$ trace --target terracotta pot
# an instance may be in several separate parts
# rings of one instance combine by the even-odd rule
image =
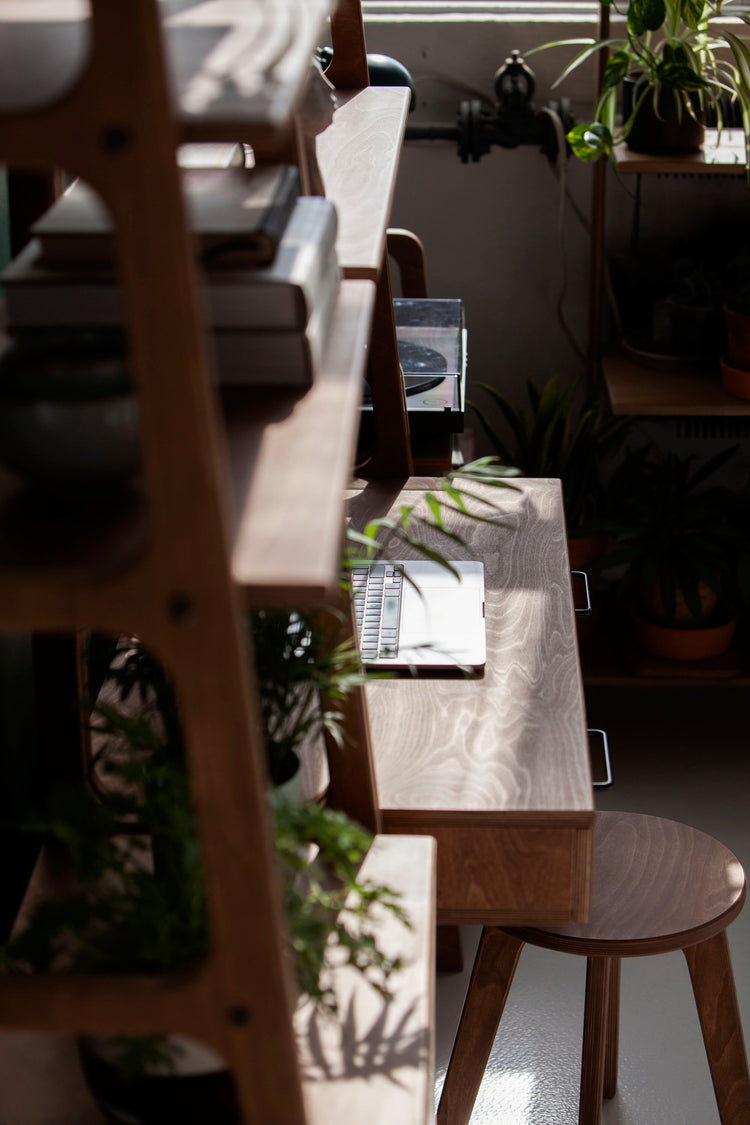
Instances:
[[[585,569],[587,565],[602,555],[607,545],[607,538],[606,534],[569,537],[567,541],[569,560],[571,570],[578,570]]]
[[[687,661],[708,659],[720,655],[731,646],[738,619],[733,618],[720,624],[693,629],[677,628],[654,624],[633,613],[631,620],[634,637],[639,647],[653,655],[669,659]]]
[[[683,106],[681,114],[678,113],[674,91],[670,88],[663,87],[658,98],[658,116],[654,113],[651,92],[647,96],[641,105],[625,144],[634,152],[668,155],[677,155],[698,152],[704,142],[705,130],[697,97],[692,95],[695,118]],[[627,77],[622,82],[623,98],[623,120],[627,120],[632,110],[635,78]]]
[[[731,363],[741,367],[750,367],[750,316],[725,305],[723,309],[727,344],[727,357]]]
[[[665,610],[660,588],[657,582],[647,590],[641,590],[639,604],[653,623],[669,628],[694,630],[708,624],[716,611],[719,599],[718,595],[705,581],[699,581],[697,591],[700,601],[701,611],[700,618],[696,619],[690,609],[681,590],[676,590],[673,612],[669,617]]]
[[[725,355],[720,358],[721,379],[724,390],[729,394],[742,399],[750,400],[750,367],[738,366],[729,361],[729,357]]]

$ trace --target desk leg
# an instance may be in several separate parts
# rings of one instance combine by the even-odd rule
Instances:
[[[482,933],[438,1109],[437,1125],[468,1125],[491,1051],[523,944],[521,940],[495,927],[485,927]]]
[[[456,925],[438,925],[436,931],[436,968],[438,972],[453,973],[459,973],[463,970],[464,964],[460,927]]]

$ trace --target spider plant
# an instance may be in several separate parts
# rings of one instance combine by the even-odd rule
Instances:
[[[541,390],[530,379],[526,382],[530,411],[517,407],[495,387],[483,383],[479,385],[496,408],[509,433],[507,440],[486,411],[474,403],[470,405],[500,459],[506,464],[517,466],[524,476],[560,478],[562,485],[568,537],[585,535],[599,530],[597,522],[603,513],[606,496],[603,475],[605,467],[621,447],[630,425],[629,420],[613,418],[604,411],[598,391],[592,392],[579,401],[580,388],[578,382],[565,387],[560,375],[549,380]]]
[[[740,108],[746,139],[750,133],[750,48],[745,38],[725,25],[733,19],[750,22],[739,0],[631,0],[624,12],[626,23],[625,35],[598,39],[587,38],[556,41],[543,47],[570,45],[581,48],[555,81],[555,86],[601,50],[609,53],[591,122],[576,125],[567,136],[574,154],[584,161],[594,161],[602,155],[612,156],[613,147],[628,138],[641,107],[649,104],[659,119],[664,111],[663,94],[672,99],[679,120],[684,115],[701,119],[711,110],[721,128],[724,117],[723,100],[728,99]],[[626,77],[634,81],[632,106],[619,127],[616,122],[618,92]]]

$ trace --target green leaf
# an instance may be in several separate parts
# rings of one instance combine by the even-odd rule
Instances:
[[[705,7],[704,0],[680,0],[680,13],[681,17],[686,24],[693,29],[697,29],[703,20]]]
[[[664,22],[666,17],[666,9],[665,0],[631,0],[628,10],[627,23],[629,33],[637,38],[645,32],[658,30]]]
[[[624,49],[613,54],[608,60],[603,72],[602,81],[602,90],[608,90],[618,86],[629,71],[631,63],[631,55]]]
[[[621,37],[602,40],[585,39],[561,41],[543,45],[547,47],[565,45],[570,46],[582,44],[582,49],[564,69],[555,81],[551,87],[554,88],[563,83],[568,76],[580,66],[589,60],[596,52],[613,48],[620,49],[625,41]]]
[[[743,108],[743,116],[746,120],[750,103],[750,49],[745,41],[733,33],[724,31],[724,37],[731,48],[737,69],[736,82],[737,92]]]
[[[595,122],[589,124],[580,124],[571,129],[567,135],[567,139],[575,156],[586,162],[594,162],[603,155],[609,156],[612,152],[613,144],[612,132],[603,124]]]
[[[688,64],[678,60],[669,60],[665,58],[657,66],[655,74],[659,82],[677,90],[694,91],[705,89],[708,85],[707,81]]]

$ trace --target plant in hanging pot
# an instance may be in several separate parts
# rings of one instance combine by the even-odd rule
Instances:
[[[555,86],[601,50],[609,53],[591,122],[576,125],[567,136],[574,154],[588,163],[612,152],[615,145],[624,142],[638,152],[681,153],[698,151],[703,140],[703,127],[709,114],[721,126],[724,119],[723,99],[730,99],[740,108],[746,136],[750,130],[750,49],[746,40],[726,24],[733,16],[747,24],[749,18],[739,4],[697,0],[630,0],[626,12],[625,34],[601,39],[578,39],[548,43],[544,47],[569,45],[581,48],[556,81]],[[617,125],[618,99],[622,88],[622,123]]]
[[[699,466],[695,457],[681,458],[672,453],[655,460],[644,448],[626,454],[613,480],[613,490],[620,499],[620,514],[608,524],[616,541],[612,549],[598,561],[601,568],[624,568],[617,586],[618,599],[626,606],[637,646],[655,655],[677,660],[705,659],[719,655],[731,645],[737,623],[741,587],[746,581],[743,575],[746,531],[738,517],[738,497],[729,488],[711,483],[712,476],[734,455],[734,449],[722,452]]]

